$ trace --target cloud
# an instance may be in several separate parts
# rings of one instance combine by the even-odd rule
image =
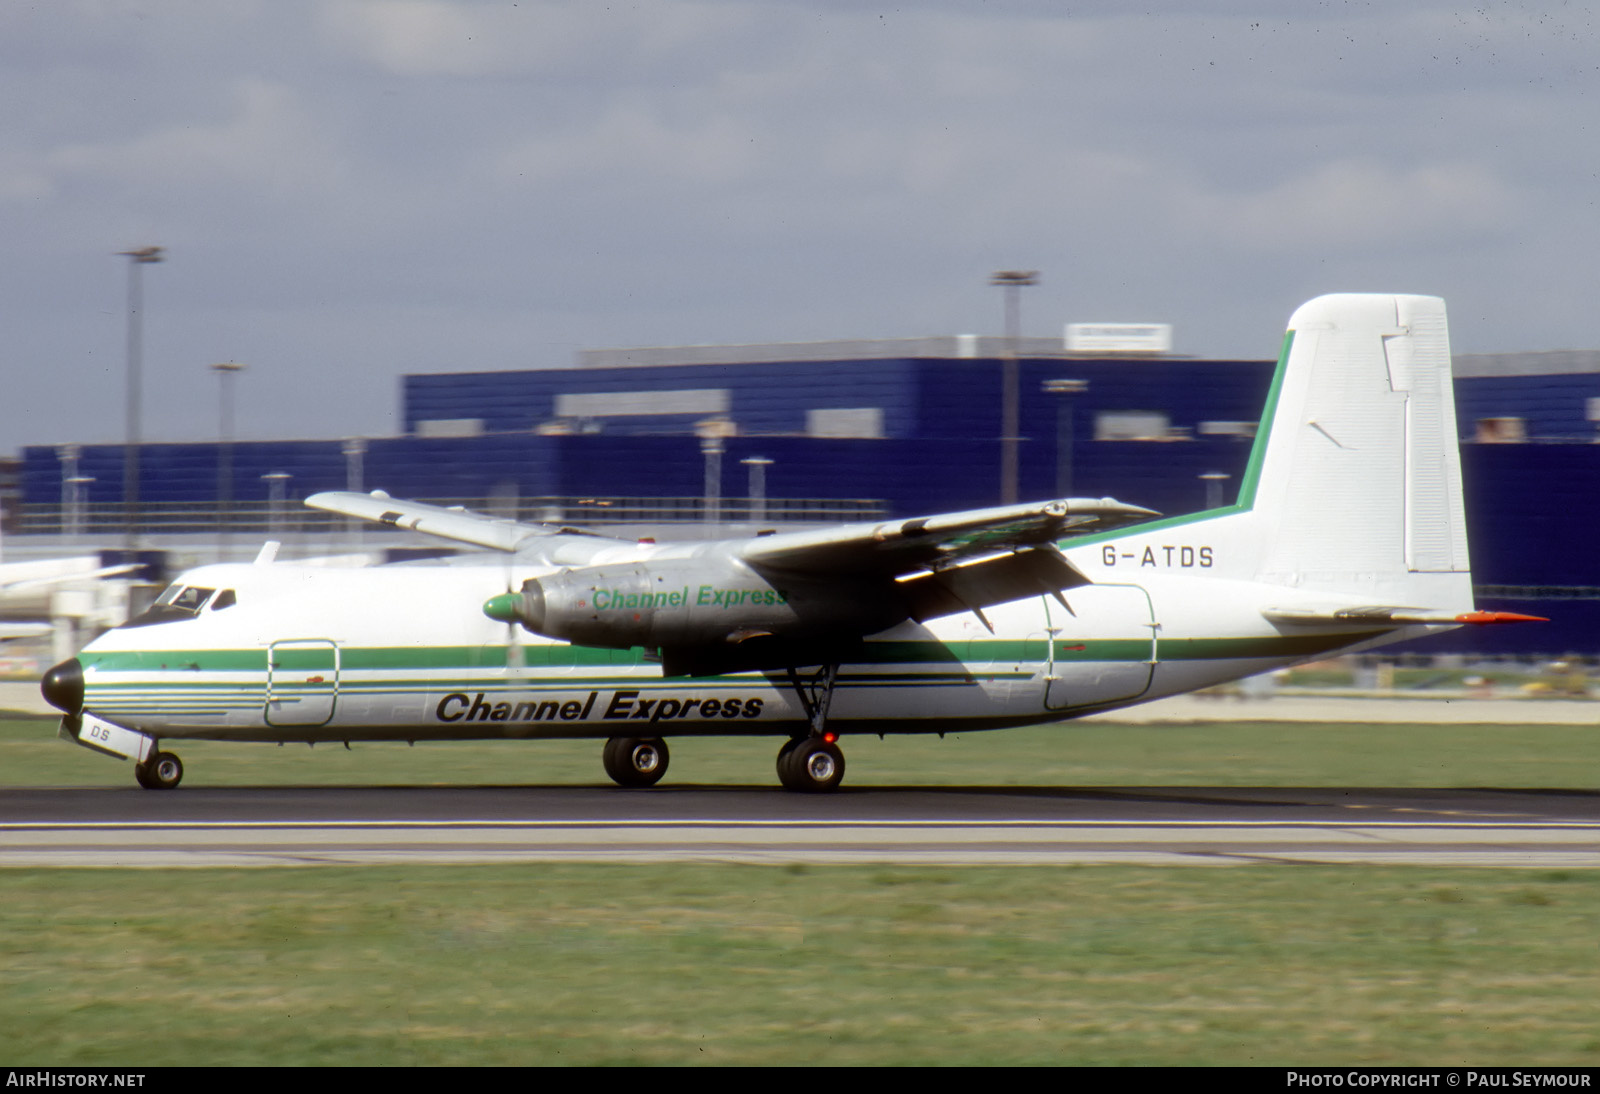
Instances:
[[[662,58],[707,55],[723,35],[747,26],[753,7],[745,3],[686,2],[601,5],[580,0],[538,0],[494,4],[425,0],[335,0],[320,7],[316,16],[321,35],[332,45],[393,76],[433,78],[548,78],[558,76],[631,82],[641,69],[653,72]]]
[[[211,195],[248,193],[254,198],[288,195],[322,187],[339,169],[337,146],[294,90],[280,84],[249,77],[237,80],[225,92],[221,111],[209,103],[189,117],[172,118],[143,132],[90,142],[67,142],[39,151],[18,166],[18,176],[35,179],[33,186],[62,196],[79,185],[133,191],[164,189]]]
[[[1301,173],[1261,189],[1223,192],[1193,189],[1175,195],[1169,215],[1188,234],[1240,250],[1287,253],[1395,250],[1444,242],[1507,236],[1516,233],[1523,219],[1517,190],[1485,165],[1462,159],[1406,167],[1363,158],[1343,158],[1313,165]]]
[[[253,421],[260,435],[304,430],[313,411],[337,434],[390,403],[397,372],[565,363],[573,346],[869,336],[992,329],[998,315],[986,273],[1009,265],[1045,271],[1027,315],[1160,318],[1178,323],[1188,352],[1237,352],[1277,326],[1301,290],[1401,285],[1476,296],[1484,328],[1462,332],[1509,348],[1594,342],[1581,289],[1600,276],[1593,244],[1600,146],[1593,138],[1600,64],[1586,10],[1489,3],[1473,8],[1229,0],[1153,0],[1134,9],[1108,0],[937,0],[888,8],[844,0],[268,0],[220,5],[199,0],[68,0],[0,6],[0,198],[16,260],[0,271],[12,325],[8,437],[72,436],[75,426],[40,362],[120,363],[124,248],[160,242],[173,260],[151,275],[150,365],[240,357],[264,392],[339,381],[360,395]]]

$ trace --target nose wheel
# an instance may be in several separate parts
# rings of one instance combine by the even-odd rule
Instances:
[[[169,752],[158,752],[150,757],[145,763],[135,765],[135,777],[140,786],[149,790],[168,790],[178,787],[183,775],[183,764],[177,755]]]

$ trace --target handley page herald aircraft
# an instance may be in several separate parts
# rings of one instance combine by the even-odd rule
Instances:
[[[182,576],[148,613],[108,632],[44,677],[44,696],[64,711],[63,736],[134,762],[139,783],[152,789],[176,786],[183,766],[160,742],[183,738],[289,742],[568,737],[604,738],[604,769],[622,786],[650,786],[665,773],[670,735],[769,734],[783,738],[776,769],[788,789],[832,790],[844,775],[839,734],[976,730],[1055,722],[1216,684],[1331,653],[1365,649],[1453,627],[1525,618],[1474,611],[1462,503],[1445,308],[1437,297],[1337,294],[1310,301],[1293,316],[1236,505],[1127,527],[1157,514],[1109,500],[1075,499],[730,540],[656,545],[547,525],[530,526],[368,494],[317,494],[308,505],[507,552],[510,566],[405,566],[335,571],[268,563],[207,566]]]

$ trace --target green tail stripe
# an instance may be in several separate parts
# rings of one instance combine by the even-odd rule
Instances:
[[[1244,474],[1241,478],[1237,501],[1232,505],[1138,524],[1127,528],[1070,538],[1061,542],[1062,547],[1077,548],[1192,524],[1251,510],[1254,506],[1268,443],[1295,334],[1289,330],[1285,335],[1280,355],[1269,390],[1261,421]]]

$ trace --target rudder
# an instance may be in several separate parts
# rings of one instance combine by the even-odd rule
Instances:
[[[1461,575],[1448,583],[1452,602],[1472,604],[1445,307],[1441,298],[1389,294],[1344,294],[1319,297],[1298,308],[1291,320],[1265,437],[1259,438],[1239,503],[1253,512],[1261,539],[1257,579],[1311,590],[1392,597],[1408,590],[1442,593],[1438,580],[1412,581],[1412,575]]]

